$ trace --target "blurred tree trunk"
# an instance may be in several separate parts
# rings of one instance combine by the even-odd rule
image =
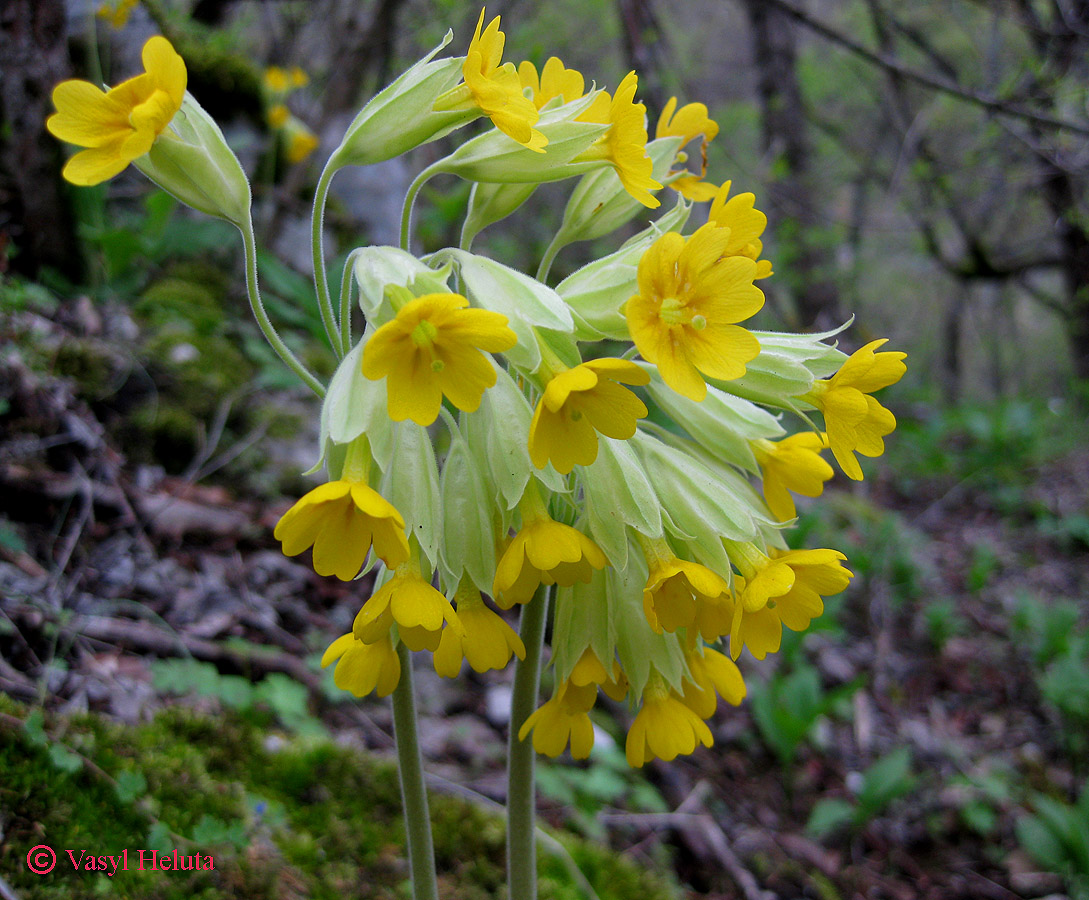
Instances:
[[[804,104],[796,67],[796,36],[794,22],[780,10],[763,0],[742,0],[753,34],[753,47],[762,112],[763,146],[770,158],[771,183],[770,190],[771,203],[777,213],[775,229],[781,254],[786,257],[781,268],[792,288],[800,327],[825,328],[837,324],[841,318],[828,241],[821,238],[826,233],[816,212],[820,195],[812,178],[811,163],[812,156]]]
[[[65,33],[65,10],[63,0],[3,0],[0,7],[0,151],[0,240],[10,238],[18,248],[13,267],[29,277],[35,277],[42,266],[52,267],[77,281],[82,271],[82,260],[60,175],[63,159],[61,144],[46,132],[44,122],[53,109],[50,100],[53,87],[70,74]]]
[[[639,94],[652,111],[658,112],[665,106],[666,98],[661,76],[664,35],[650,0],[618,0],[617,7],[620,21],[624,52],[628,67],[639,73]],[[650,118],[652,137],[655,118],[652,114]]]

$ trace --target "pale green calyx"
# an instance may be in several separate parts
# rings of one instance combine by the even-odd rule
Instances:
[[[434,293],[449,293],[449,266],[438,269],[431,268],[407,252],[393,246],[373,246],[356,249],[352,254],[350,262],[353,267],[353,273],[360,290],[359,305],[367,320],[377,325],[382,324],[396,312],[389,300],[389,289],[391,285],[406,288],[413,297]]]

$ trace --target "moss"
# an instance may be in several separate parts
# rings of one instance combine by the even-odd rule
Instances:
[[[409,898],[398,780],[394,765],[324,741],[280,740],[278,750],[266,748],[267,728],[228,712],[211,719],[177,707],[163,711],[149,724],[129,729],[95,716],[48,721],[45,730],[54,740],[92,760],[105,776],[83,768],[69,775],[55,767],[47,741],[37,743],[16,728],[0,725],[0,807],[5,810],[5,830],[0,836],[0,868],[23,900],[93,896],[97,894],[136,899],[259,900],[298,896],[338,900],[342,897]],[[432,814],[441,895],[449,900],[481,900],[505,895],[503,821],[459,799],[432,794]],[[606,849],[570,837],[564,842],[603,900],[655,900],[675,896],[665,882]],[[25,853],[43,841],[59,851],[69,848],[116,854],[128,847],[131,870],[110,878],[100,873],[76,874],[63,853],[54,872],[39,878],[26,870]],[[167,845],[215,856],[212,872],[170,873],[134,870],[133,855],[168,828]],[[541,854],[541,899],[565,900],[582,896],[558,860]],[[143,774],[147,794],[127,803],[113,783],[126,772]],[[28,712],[0,695],[0,711],[24,719]]]

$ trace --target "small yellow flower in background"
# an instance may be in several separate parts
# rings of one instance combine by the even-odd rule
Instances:
[[[682,148],[698,137],[702,137],[700,148],[701,166],[699,174],[691,173],[676,179],[669,185],[690,200],[701,202],[713,199],[719,188],[703,180],[707,171],[707,148],[719,131],[717,123],[709,117],[708,108],[702,103],[689,103],[677,110],[677,97],[671,97],[662,111],[656,130],[656,138],[679,137],[683,139]]]
[[[310,80],[308,75],[301,67],[293,66],[289,73],[290,82],[292,88],[300,88],[306,86]]]
[[[759,259],[762,249],[760,237],[767,225],[767,216],[754,207],[755,195],[749,192],[740,194],[728,199],[731,182],[727,180],[716,193],[709,212],[709,221],[730,229],[730,240],[723,252],[724,256],[744,256],[757,262],[756,280],[773,275],[771,261]]]
[[[291,80],[287,71],[278,66],[271,66],[265,69],[263,76],[263,82],[266,89],[275,94],[283,94],[288,92],[291,88]]]
[[[756,570],[735,579],[736,596],[730,633],[730,656],[736,660],[746,645],[755,658],[762,659],[770,652],[777,652],[780,646],[783,625],[794,631],[804,631],[812,620],[824,612],[823,597],[844,591],[854,574],[841,564],[847,558],[841,552],[829,549],[772,551],[772,555],[757,562]]]
[[[611,673],[607,671],[604,665],[591,648],[587,647],[567,678],[571,685],[582,688],[592,685],[599,688],[613,700],[620,701],[626,696],[629,685],[627,678],[620,668],[619,663],[614,660]]]
[[[401,671],[400,659],[388,634],[378,641],[368,644],[361,641],[351,632],[335,640],[324,653],[321,662],[323,668],[338,659],[334,674],[334,682],[338,688],[349,691],[358,698],[374,692],[381,698],[391,694],[399,682]]]
[[[693,753],[698,745],[712,747],[713,739],[707,724],[654,674],[644,690],[642,705],[628,732],[625,751],[628,764],[637,769],[655,757],[667,762],[679,756]]]
[[[745,698],[747,691],[741,672],[733,661],[723,654],[709,647],[704,647],[702,653],[695,651],[685,655],[692,681],[685,682],[681,701],[703,719],[709,719],[717,709],[719,697],[734,706],[738,706]]]
[[[753,284],[757,264],[743,256],[722,257],[731,240],[731,232],[708,222],[687,239],[672,231],[663,235],[649,247],[640,260],[637,273],[639,293],[628,300],[624,309],[631,337],[644,359],[655,364],[668,387],[697,402],[707,394],[703,375],[728,381],[743,376],[748,362],[759,354],[759,342],[749,331],[735,324],[754,315],[764,305],[764,293]]]
[[[568,474],[575,465],[590,465],[598,456],[598,433],[617,439],[629,439],[635,434],[638,419],[647,415],[647,408],[639,398],[620,384],[645,385],[651,380],[649,374],[633,362],[617,359],[595,359],[554,375],[550,380],[536,408],[530,425],[528,446],[533,464],[543,469],[550,461],[559,473]]]
[[[874,352],[888,341],[881,339],[869,343],[851,355],[831,380],[817,380],[803,398],[814,404],[824,415],[829,447],[844,473],[853,480],[862,480],[863,474],[855,453],[870,457],[880,456],[884,451],[883,437],[891,433],[896,427],[895,416],[869,394],[899,381],[906,372],[905,352]]]
[[[358,481],[338,480],[320,486],[307,493],[284,514],[274,530],[274,537],[282,542],[284,555],[294,556],[313,546],[313,566],[320,576],[334,575],[344,581],[355,579],[372,545],[377,556],[390,566],[400,565],[409,558],[409,550],[403,517],[389,502],[366,484]]]
[[[835,471],[819,454],[828,445],[823,435],[812,432],[800,432],[776,442],[762,439],[752,443],[752,449],[762,472],[764,497],[771,512],[780,521],[787,521],[798,515],[791,492],[814,498],[822,494],[825,482],[833,477]]]
[[[365,643],[374,643],[384,638],[395,622],[401,640],[410,650],[417,651],[425,649],[433,652],[438,648],[444,623],[464,637],[464,627],[446,597],[421,576],[415,560],[399,567],[387,583],[377,590],[365,604],[356,617],[353,627],[354,635]]]
[[[320,145],[317,137],[303,122],[292,115],[284,122],[283,127],[285,142],[285,156],[289,164],[296,164],[306,159]]]
[[[518,67],[519,80],[523,88],[530,88],[534,105],[539,110],[553,98],[560,97],[563,103],[569,103],[582,97],[584,93],[585,83],[583,75],[576,70],[566,68],[560,59],[553,56],[548,59],[542,69],[539,76],[536,68],[532,62],[524,61]]]
[[[568,681],[561,681],[553,697],[530,715],[519,729],[518,739],[523,742],[532,730],[534,750],[553,758],[562,754],[570,741],[572,757],[576,759],[588,758],[594,742],[593,726],[588,714],[596,701],[597,685],[592,683],[582,686],[575,685]]]
[[[499,352],[509,350],[518,340],[507,324],[507,318],[499,313],[468,307],[468,300],[461,295],[434,293],[411,300],[400,309],[395,318],[378,329],[367,342],[363,352],[362,371],[369,380],[387,379],[388,413],[395,422],[409,419],[426,427],[437,419],[444,394],[459,409],[472,413],[478,408],[484,391],[496,383],[497,377],[493,363],[480,351]]]
[[[451,628],[445,628],[442,632],[438,648],[434,654],[433,661],[436,672],[442,677],[455,678],[460,672],[463,660],[467,660],[474,671],[481,673],[491,670],[504,669],[513,654],[520,660],[525,658],[525,648],[521,639],[501,617],[486,606],[479,592],[464,580],[456,593],[457,613],[464,628],[463,636]]]
[[[481,31],[486,11],[482,9],[473,38],[467,52],[463,69],[464,86],[468,89],[472,103],[490,117],[495,127],[529,149],[542,152],[547,143],[547,137],[532,127],[540,117],[537,106],[524,95],[521,81],[513,63],[502,63],[505,35],[500,29],[500,17],[496,17]]]
[[[543,516],[526,523],[510,542],[497,565],[492,595],[501,608],[508,609],[516,603],[528,603],[540,584],[570,586],[577,581],[589,583],[594,569],[603,569],[609,564],[605,555],[594,541],[576,529]]]
[[[647,135],[645,123],[645,105],[633,103],[639,80],[634,72],[628,72],[612,97],[607,91],[600,92],[588,108],[578,116],[577,121],[610,125],[609,130],[577,158],[584,160],[604,159],[614,168],[622,184],[630,195],[648,208],[657,208],[661,202],[649,192],[663,187],[653,177],[653,163],[646,151]]]
[[[140,0],[116,0],[116,2],[103,2],[98,8],[96,13],[97,17],[103,20],[111,27],[115,29],[121,29],[127,24],[133,10],[138,4]]]
[[[269,107],[267,114],[267,121],[270,127],[274,129],[282,128],[286,124],[290,118],[291,114],[287,106],[281,103],[277,103]]]
[[[673,555],[663,540],[656,544],[649,542],[643,544],[649,566],[649,575],[643,594],[644,613],[652,629],[659,634],[693,626],[702,627],[709,613],[716,621],[726,623],[726,609],[706,609],[723,607],[725,596],[729,594],[729,585],[724,579],[708,568],[698,563],[682,560]]]
[[[165,131],[182,104],[186,89],[187,75],[184,61],[165,38],[156,35],[145,43],[141,54],[146,73],[130,79],[106,92],[84,80],[69,80],[58,84],[51,95],[57,112],[47,119],[47,128],[57,139],[86,148],[72,157],[64,167],[63,176],[71,183],[83,186],[96,185],[116,175],[134,160],[147,154],[158,137]]]

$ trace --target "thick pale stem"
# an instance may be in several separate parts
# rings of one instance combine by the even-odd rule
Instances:
[[[347,351],[338,336],[337,324],[331,298],[329,292],[324,256],[323,237],[324,212],[331,179],[337,170],[330,159],[320,177],[316,188],[312,216],[312,260],[318,305],[324,328],[331,347],[340,359]]]
[[[411,227],[412,211],[416,197],[423,185],[438,171],[436,163],[422,170],[408,188],[403,205],[400,232],[400,248],[406,252],[410,251]]]
[[[430,818],[417,730],[417,719],[413,686],[411,653],[403,643],[399,643],[397,650],[401,665],[400,680],[392,695],[395,738],[406,828],[407,846],[415,900],[438,900],[438,896]]]
[[[537,706],[542,648],[549,602],[549,586],[541,585],[531,600],[524,607],[521,614],[520,635],[526,647],[526,656],[516,667],[511,706],[511,718],[508,755],[507,842],[507,869],[510,900],[537,900],[537,875],[535,833],[535,784],[534,780],[535,752],[529,734],[524,741],[519,739],[519,729]]]
[[[248,221],[240,230],[244,242],[247,292],[253,314],[263,334],[283,362],[312,390],[320,397],[325,397],[325,388],[321,383],[303,364],[285,344],[269,320],[259,294],[256,249],[256,245],[252,226]]]

